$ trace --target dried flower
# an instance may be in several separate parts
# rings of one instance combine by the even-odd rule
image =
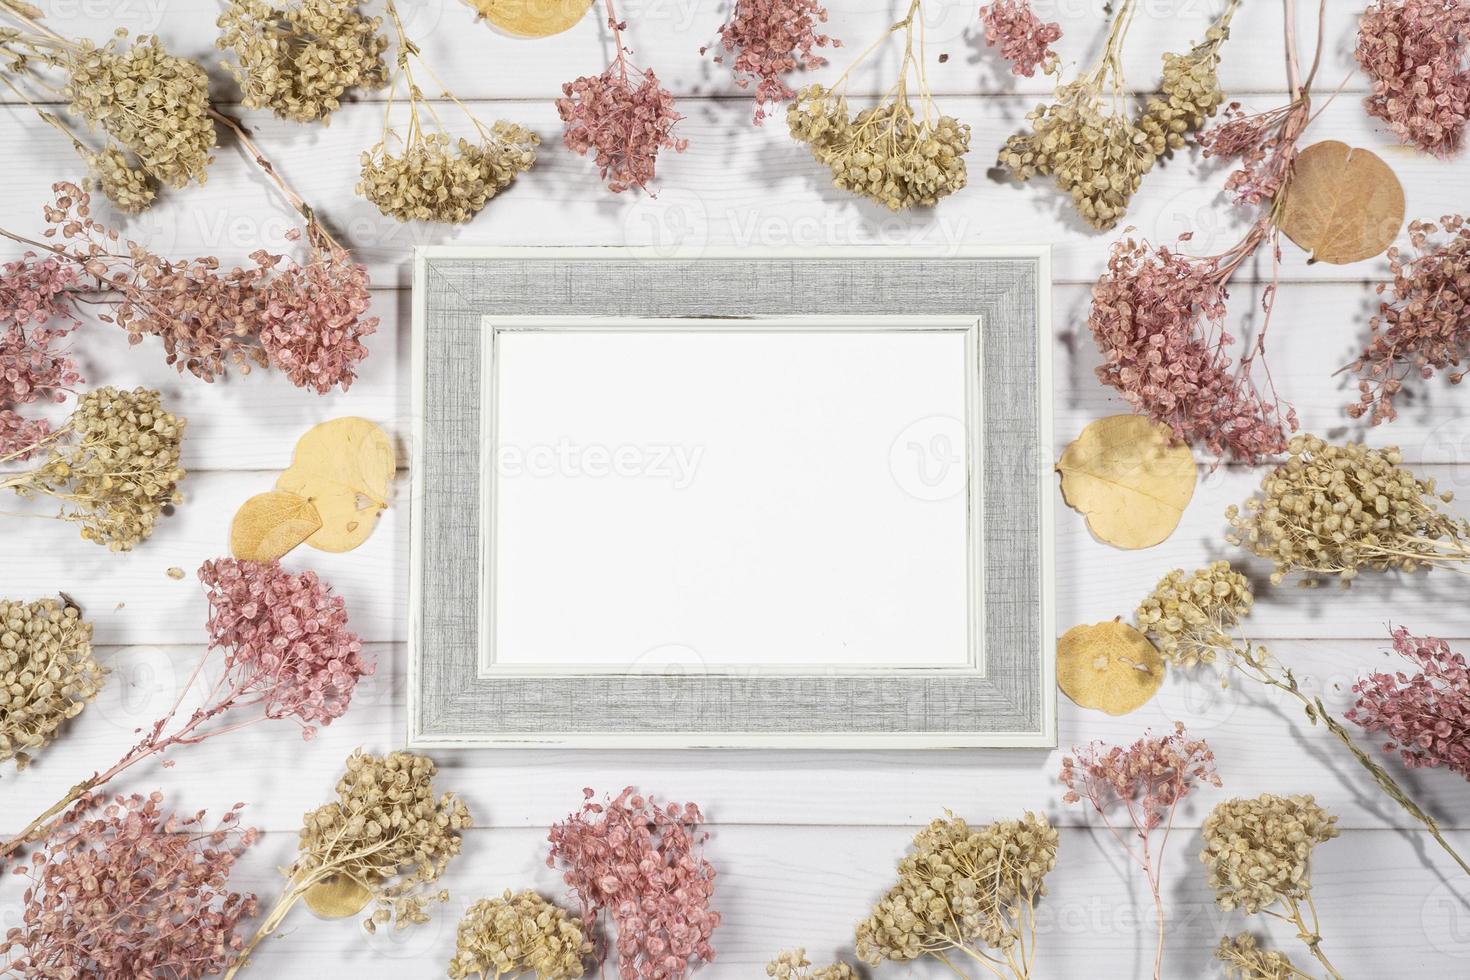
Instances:
[[[1218,907],[1227,911],[1238,908],[1252,915],[1267,911],[1291,922],[1316,959],[1336,978],[1337,974],[1320,949],[1319,923],[1311,898],[1310,858],[1316,845],[1338,836],[1335,817],[1317,805],[1311,795],[1284,797],[1265,794],[1253,799],[1238,798],[1216,805],[1201,829],[1205,845],[1201,855]]]
[[[389,41],[380,32],[381,19],[364,16],[354,0],[305,0],[279,7],[266,0],[230,0],[216,24],[223,30],[215,46],[232,52],[238,63],[223,63],[240,86],[246,108],[270,108],[278,117],[299,122],[325,120],[340,107],[342,96],[353,88],[378,89],[388,83],[387,69],[382,57]]]
[[[143,737],[110,768],[84,779],[14,838],[0,847],[0,859],[48,833],[58,814],[140,762],[161,755],[174,746],[193,744],[267,720],[290,719],[300,725],[303,739],[311,739],[318,725],[328,725],[346,711],[357,683],[375,667],[362,659],[360,638],[348,630],[344,601],[312,573],[290,574],[275,563],[243,562],[227,558],[204,563],[199,572],[209,600],[208,652],[222,651],[223,674],[212,684],[203,704],[170,730],[186,694],[203,673],[210,656],[201,657],[170,710],[145,730]]]
[[[51,599],[26,602],[0,599],[0,762],[13,760],[18,770],[26,767],[37,750],[43,749],[66,721],[77,716],[97,694],[108,673],[93,656],[92,627],[72,604]]]
[[[1466,66],[1466,54],[1470,47],[1470,9],[1460,0],[1374,0],[1360,17],[1356,51],[1358,63],[1373,81],[1373,93],[1365,100],[1369,114],[1385,121],[1402,141],[1444,158],[1458,150],[1470,112],[1470,70]]]
[[[1197,139],[1206,156],[1236,161],[1240,166],[1227,177],[1225,188],[1238,205],[1257,206],[1278,198],[1292,172],[1300,137],[1310,119],[1310,100],[1302,97],[1285,106],[1259,114],[1245,115],[1239,103],[1233,103],[1226,108],[1224,121],[1199,133]]]
[[[22,459],[29,455],[28,448],[40,442],[51,429],[46,420],[23,418],[13,408],[40,401],[61,402],[82,379],[68,353],[53,346],[75,328],[77,320],[69,290],[77,282],[74,270],[51,258],[35,262],[35,255],[28,253],[23,260],[0,265],[0,354],[0,458]],[[59,320],[58,326],[45,326]]]
[[[1027,117],[1032,129],[1009,138],[999,155],[999,164],[1022,182],[1037,176],[1052,176],[1060,190],[1069,193],[1080,216],[1095,229],[1111,229],[1123,216],[1146,175],[1161,156],[1184,145],[1185,136],[1203,124],[1223,101],[1216,72],[1220,47],[1229,35],[1229,25],[1239,0],[1229,0],[1225,11],[1207,32],[1206,39],[1184,55],[1166,54],[1160,93],[1149,100],[1139,120],[1132,118],[1121,68],[1122,49],[1136,9],[1135,0],[1125,0],[1114,9],[1104,49],[1092,69],[1074,81],[1057,87],[1052,104],[1040,104]]]
[[[394,2],[386,0],[386,8],[398,39],[397,68],[404,81],[409,114],[408,134],[401,136],[390,124],[392,103],[397,95],[397,75],[389,97],[389,109],[380,141],[362,154],[357,192],[377,206],[382,213],[401,221],[418,220],[460,223],[470,220],[496,195],[534,165],[539,137],[524,127],[499,120],[487,126],[449,92],[444,93],[462,111],[476,131],[476,140],[452,139],[425,98],[413,74],[414,63],[420,59],[419,48],[408,38]],[[425,129],[426,118],[439,129]]]
[[[1030,979],[1035,948],[1026,938],[1034,935],[1036,901],[1045,894],[1044,878],[1055,866],[1058,833],[1044,817],[1028,812],[1019,820],[1000,821],[977,830],[953,815],[936,820],[914,838],[914,851],[899,864],[899,879],[856,930],[857,955],[873,966],[885,960],[906,961],[956,950],[994,963],[996,975]],[[983,946],[998,952],[1000,959],[985,953]]]
[[[1227,980],[1294,980],[1311,976],[1297,969],[1284,954],[1259,947],[1255,937],[1248,933],[1242,933],[1232,937],[1222,937],[1215,953],[1216,959],[1225,963]]]
[[[179,464],[184,421],[163,410],[158,392],[139,388],[131,392],[109,387],[86,392],[65,424],[34,442],[0,458],[0,462],[45,452],[45,461],[31,470],[0,476],[0,489],[11,489],[24,498],[48,498],[60,505],[55,518],[79,523],[82,538],[117,551],[127,551],[150,536],[162,509],[181,500],[175,486],[185,475]]]
[[[563,866],[563,878],[581,904],[585,921],[593,922],[607,916],[616,934],[619,975],[624,980],[681,980],[697,963],[713,961],[715,952],[709,940],[721,917],[710,908],[716,871],[701,853],[706,835],[698,829],[705,819],[694,803],[660,805],[628,788],[603,804],[595,803],[592,789],[584,789],[584,807],[550,830],[549,867]],[[606,958],[606,949],[598,951],[599,962]]]
[[[1398,751],[1410,768],[1445,767],[1470,780],[1470,665],[1442,639],[1414,636],[1402,627],[1392,631],[1394,652],[1417,668],[1415,674],[1375,672],[1352,685],[1357,698],[1355,707],[1346,711],[1346,717],[1371,733],[1389,736],[1385,751]]]
[[[1229,286],[1235,273],[1271,234],[1266,222],[1259,222],[1239,245],[1224,254],[1199,259],[1128,237],[1114,244],[1107,270],[1094,285],[1088,327],[1106,361],[1095,370],[1101,383],[1120,391],[1135,410],[1171,428],[1178,440],[1205,446],[1210,452],[1253,464],[1286,448],[1287,436],[1298,424],[1294,409],[1281,406],[1264,365],[1264,326],[1239,364],[1234,364],[1227,350],[1236,342],[1227,330]],[[1254,374],[1259,360],[1270,395],[1263,394]]]
[[[1151,637],[1160,650],[1181,667],[1222,658],[1230,668],[1252,681],[1287,695],[1300,704],[1310,725],[1322,724],[1344,747],[1384,793],[1427,829],[1441,846],[1469,876],[1470,866],[1441,833],[1436,821],[1410,797],[1389,773],[1357,744],[1344,725],[1329,713],[1321,697],[1303,692],[1292,670],[1278,661],[1265,647],[1244,637],[1240,622],[1254,603],[1248,580],[1225,562],[1218,562],[1189,574],[1177,569],[1168,574],[1136,611],[1137,627]]]
[[[204,812],[185,817],[163,809],[161,792],[120,797],[93,813],[75,812],[41,852],[15,872],[30,879],[21,924],[0,940],[0,961],[17,975],[52,980],[81,977],[199,977],[223,971],[242,943],[235,931],[241,920],[255,914],[255,897],[229,890],[229,877],[239,857],[256,839],[257,831],[239,827],[239,803],[212,830],[204,826]]]
[[[665,148],[681,153],[687,148],[687,140],[673,136],[674,127],[684,117],[676,111],[672,93],[662,86],[652,70],[633,67],[621,35],[626,23],[618,19],[611,0],[604,0],[616,52],[615,60],[598,76],[583,76],[562,85],[563,97],[555,101],[558,113],[564,124],[564,143],[574,154],[592,155],[601,176],[615,194],[636,187],[646,191],[656,175],[657,155]]]
[[[813,970],[811,962],[807,957],[805,949],[798,948],[782,952],[766,966],[766,976],[779,980],[856,980],[857,975],[851,966],[843,962],[839,962]]]
[[[151,335],[161,339],[168,363],[210,382],[231,366],[246,374],[253,366],[278,368],[296,385],[324,394],[338,387],[348,389],[368,352],[361,340],[376,331],[378,319],[365,316],[371,302],[367,271],[313,219],[306,224],[304,263],[260,249],[250,254],[254,266],[224,270],[214,256],[175,261],[159,256],[92,217],[90,196],[76,184],[54,184],[55,202],[45,208],[48,238],[59,238],[65,246],[42,245],[54,258],[91,277],[108,292],[113,312],[98,318],[124,327],[134,345]],[[309,209],[287,190],[287,198],[309,215]],[[287,233],[288,241],[302,240],[299,230]],[[0,230],[3,235],[25,242],[30,240]]]
[[[1371,340],[1349,369],[1359,375],[1360,401],[1348,407],[1348,414],[1356,419],[1367,414],[1374,425],[1397,418],[1394,401],[1411,373],[1428,379],[1436,371],[1450,370],[1449,380],[1457,385],[1466,374],[1461,362],[1470,358],[1470,223],[1461,215],[1444,216],[1439,223],[1414,221],[1408,227],[1414,255],[1408,257],[1396,246],[1387,252],[1394,281],[1377,286],[1380,295],[1391,288],[1393,301],[1380,303],[1378,313],[1370,320]],[[1445,239],[1430,242],[1440,232]]]
[[[513,894],[508,889],[501,898],[477,901],[468,910],[458,926],[456,953],[449,965],[448,975],[456,980],[476,975],[494,977],[534,976],[538,980],[571,980],[584,975],[584,959],[592,950],[592,944],[585,939],[581,921],[531,890]]]
[[[733,0],[730,17],[719,29],[721,52],[713,58],[716,63],[725,63],[725,52],[734,52],[729,62],[738,86],[748,89],[754,81],[754,123],[760,125],[766,116],[766,103],[779,103],[790,99],[795,93],[783,77],[797,69],[811,70],[825,65],[828,61],[815,50],[826,46],[841,47],[841,42],[815,29],[828,20],[827,9],[817,0]]]
[[[886,205],[890,210],[934,206],[942,198],[964,187],[968,181],[964,155],[969,149],[970,127],[938,112],[928,88],[922,63],[915,55],[916,27],[920,52],[924,44],[921,0],[911,0],[906,17],[888,28],[888,35],[902,31],[906,41],[895,87],[876,105],[852,114],[845,95],[847,79],[864,58],[859,58],[831,88],[815,84],[802,89],[787,110],[788,129],[794,139],[807,144],[812,156],[831,170],[835,186]],[[917,108],[907,98],[911,73],[918,92]]]
[[[1064,800],[1072,804],[1086,799],[1100,815],[1106,827],[1134,861],[1140,865],[1151,888],[1156,912],[1157,935],[1154,978],[1161,979],[1166,923],[1160,886],[1163,858],[1177,805],[1200,784],[1221,786],[1212,751],[1204,740],[1190,740],[1182,724],[1176,722],[1174,733],[1160,737],[1145,735],[1126,748],[1094,742],[1074,749],[1075,757],[1063,757],[1059,779],[1067,789]],[[1109,811],[1121,806],[1129,820],[1119,825],[1133,829],[1127,836],[1109,819]],[[1156,841],[1152,835],[1160,826],[1164,829]],[[1136,848],[1129,838],[1137,838]]]
[[[1377,450],[1355,442],[1336,446],[1314,436],[1304,435],[1292,439],[1287,460],[1263,477],[1260,493],[1247,500],[1243,509],[1233,506],[1226,512],[1234,531],[1226,539],[1274,562],[1273,585],[1299,573],[1303,585],[1314,586],[1333,576],[1345,587],[1364,569],[1412,571],[1470,561],[1470,521],[1441,512],[1438,504],[1451,502],[1453,494],[1436,490],[1434,479],[1421,480],[1402,465],[1402,455],[1395,446]]]
[[[115,147],[109,146],[100,152],[87,155],[89,186],[94,186],[101,190],[117,209],[127,214],[138,214],[150,207],[156,197],[156,182],[147,171],[133,165],[125,153]]]
[[[979,7],[980,18],[984,26],[987,46],[1000,46],[1000,56],[1010,63],[1013,75],[1033,77],[1038,69],[1048,74],[1057,70],[1059,63],[1057,54],[1049,47],[1061,38],[1062,34],[1059,24],[1043,22],[1033,11],[1030,0],[995,0]]]
[[[433,782],[438,769],[430,758],[403,751],[376,757],[358,750],[347,759],[346,772],[336,786],[337,800],[305,813],[295,862],[282,871],[289,883],[251,940],[246,944],[226,976],[231,978],[242,968],[257,945],[276,930],[294,906],[314,887],[338,878],[353,882],[370,892],[378,907],[364,925],[370,931],[390,922],[399,928],[428,921],[428,900],[447,901],[447,891],[430,894],[429,887],[443,876],[450,861],[461,852],[462,833],[472,822],[464,802],[449,792],[436,797]]]

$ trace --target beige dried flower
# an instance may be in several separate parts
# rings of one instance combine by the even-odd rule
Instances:
[[[1311,975],[1298,970],[1284,954],[1259,946],[1255,937],[1248,933],[1242,933],[1233,937],[1222,937],[1215,953],[1216,958],[1226,964],[1225,969],[1228,980],[1312,980]]]
[[[1198,131],[1208,119],[1214,116],[1226,97],[1220,86],[1218,74],[1220,48],[1230,35],[1229,25],[1239,1],[1233,0],[1224,13],[1207,31],[1204,40],[1183,54],[1167,53],[1163,55],[1163,74],[1159,92],[1148,100],[1138,126],[1149,136],[1151,149],[1155,156],[1163,156],[1167,151],[1183,149],[1190,135]]]
[[[971,127],[937,111],[928,87],[922,58],[924,25],[920,0],[911,0],[906,17],[888,28],[888,34],[903,32],[906,43],[895,86],[881,102],[854,115],[849,108],[845,93],[846,80],[862,58],[849,67],[831,88],[816,83],[799,91],[786,112],[791,137],[807,145],[814,158],[831,169],[834,186],[879,202],[894,211],[917,206],[932,207],[942,198],[964,187],[968,179],[964,157],[969,148]],[[917,108],[907,97],[911,73],[917,88]],[[919,57],[915,56],[917,34]]]
[[[1225,561],[1218,561],[1187,575],[1180,568],[1169,572],[1136,610],[1138,629],[1152,637],[1156,648],[1177,667],[1185,667],[1214,662],[1219,651],[1229,651],[1234,643],[1232,636],[1241,618],[1250,612],[1253,596],[1248,580]]]
[[[840,962],[814,969],[803,947],[782,952],[766,966],[766,976],[779,980],[856,980],[857,974],[849,964]]]
[[[448,967],[448,976],[457,980],[473,976],[494,978],[532,976],[539,980],[572,980],[585,974],[585,960],[592,952],[592,943],[586,938],[581,920],[532,891],[513,893],[507,889],[501,898],[476,901],[468,910],[458,926],[456,952]]]
[[[1300,435],[1290,440],[1288,458],[1262,479],[1261,490],[1240,509],[1232,505],[1226,513],[1234,532],[1226,539],[1274,562],[1273,583],[1283,582],[1289,574],[1300,574],[1302,585],[1314,586],[1333,576],[1345,587],[1363,570],[1414,570],[1470,562],[1470,521],[1443,513],[1438,505],[1453,500],[1453,493],[1437,491],[1434,479],[1421,480],[1402,465],[1402,455],[1396,447],[1377,449],[1354,443],[1336,446],[1314,436]]]
[[[381,19],[364,16],[355,0],[309,0],[278,6],[266,0],[231,0],[216,24],[223,30],[215,45],[232,53],[237,61],[222,63],[241,87],[245,107],[271,109],[278,117],[299,122],[326,121],[340,106],[342,96],[353,88],[378,89],[388,82],[387,67],[382,57],[389,41],[380,31]]]
[[[346,772],[336,786],[337,800],[305,813],[295,861],[282,871],[289,881],[281,897],[241,953],[232,972],[244,964],[255,947],[278,928],[295,904],[323,882],[353,882],[371,896],[377,907],[363,926],[371,931],[390,922],[399,928],[428,921],[427,907],[430,900],[446,901],[448,892],[430,890],[462,847],[461,833],[472,824],[466,805],[452,793],[435,796],[433,782],[437,769],[431,758],[400,751],[377,757],[357,750],[347,759]]]
[[[131,391],[108,387],[84,393],[67,422],[16,456],[45,451],[45,461],[30,471],[0,476],[0,489],[11,489],[23,497],[48,499],[61,505],[56,518],[79,523],[82,537],[115,551],[127,551],[148,537],[164,508],[182,499],[175,486],[186,474],[179,464],[185,421],[164,410],[158,391],[139,388]]]
[[[86,155],[90,179],[119,210],[128,214],[138,214],[150,207],[156,196],[156,183],[146,171],[133,165],[126,154],[116,147],[111,146],[98,153]]]
[[[1029,978],[1036,947],[1025,938],[1034,935],[1035,902],[1045,894],[1044,877],[1055,867],[1058,833],[1044,817],[1028,812],[1021,819],[997,822],[976,830],[954,816],[936,820],[914,838],[914,851],[899,864],[899,880],[856,930],[857,955],[873,966],[885,960],[910,961],[924,955],[941,955],[952,949],[1000,963],[1016,978]],[[985,953],[982,946],[995,951],[999,958]]]
[[[0,762],[13,760],[18,770],[26,767],[35,751],[44,748],[64,722],[77,716],[99,691],[107,672],[95,660],[91,643],[92,627],[71,603],[50,599],[27,602],[0,599]]]

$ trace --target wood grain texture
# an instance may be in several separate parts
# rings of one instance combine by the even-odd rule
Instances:
[[[951,55],[930,71],[944,109],[974,126],[970,185],[931,214],[894,216],[838,193],[777,119],[756,130],[726,70],[698,54],[723,17],[718,0],[655,0],[624,9],[637,55],[681,95],[690,152],[661,160],[658,198],[608,195],[585,161],[561,149],[552,98],[563,80],[601,68],[608,46],[594,17],[558,38],[528,43],[497,36],[454,0],[403,5],[445,81],[484,114],[534,125],[544,139],[542,162],[466,228],[446,229],[391,223],[353,193],[359,152],[377,139],[381,105],[350,105],[324,130],[249,115],[263,146],[372,267],[380,326],[358,380],[348,393],[321,400],[264,374],[207,386],[173,374],[152,342],[132,349],[114,326],[87,325],[76,346],[92,383],[158,385],[190,420],[185,501],[137,553],[113,557],[51,522],[5,517],[0,525],[0,595],[29,598],[66,590],[85,605],[114,673],[100,697],[28,772],[0,772],[0,835],[86,773],[117,758],[174,694],[200,656],[204,603],[192,570],[226,548],[226,525],[241,501],[270,487],[301,431],[330,416],[361,414],[390,428],[405,467],[410,448],[408,251],[415,244],[654,244],[681,255],[712,246],[1043,242],[1055,246],[1056,449],[1096,416],[1125,409],[1091,374],[1099,359],[1085,326],[1088,292],[1116,236],[1082,228],[1048,186],[999,183],[985,173],[996,149],[1047,89],[1044,80],[1012,80],[975,39],[974,4],[931,4],[930,49]],[[708,854],[720,868],[720,961],[697,975],[715,980],[751,980],[775,950],[804,943],[816,957],[850,954],[852,924],[884,890],[912,832],[947,806],[976,821],[1041,809],[1067,828],[1043,913],[1040,976],[1052,980],[1147,977],[1153,912],[1140,879],[1082,808],[1063,804],[1054,776],[1061,752],[536,752],[439,752],[442,785],[466,795],[479,823],[449,877],[452,899],[427,927],[365,938],[354,922],[319,923],[301,909],[260,953],[249,977],[442,977],[458,912],[476,897],[532,884],[566,897],[545,859],[545,827],[577,805],[582,785],[615,791],[630,782],[667,798],[699,800],[714,823]],[[1316,891],[1326,944],[1345,976],[1455,978],[1470,974],[1467,882],[1401,811],[1372,791],[1337,745],[1289,704],[1205,673],[1171,675],[1157,698],[1135,715],[1115,719],[1060,701],[1061,744],[1126,740],[1179,719],[1213,744],[1227,786],[1186,806],[1168,858],[1169,980],[1218,976],[1208,954],[1221,933],[1266,925],[1216,911],[1197,863],[1198,823],[1225,794],[1310,791],[1341,818],[1345,836],[1318,849]],[[176,769],[140,768],[119,789],[163,788],[180,808],[218,811],[243,798],[250,820],[269,831],[240,867],[240,884],[270,895],[292,854],[301,812],[327,798],[347,752],[403,744],[408,531],[405,470],[383,523],[362,550],[341,556],[300,549],[286,564],[316,570],[339,589],[379,665],[346,717],[306,744],[288,723],[271,724],[179,752]],[[1354,390],[1336,371],[1362,341],[1386,262],[1309,266],[1287,245],[1282,290],[1268,348],[1278,384],[1311,431],[1401,446],[1408,460],[1449,487],[1470,490],[1470,394],[1437,381],[1422,386],[1394,425],[1365,432],[1340,412]],[[1388,623],[1443,633],[1470,650],[1465,578],[1441,574],[1362,578],[1349,593],[1266,590],[1250,625],[1335,711],[1347,707],[1353,677],[1384,665]],[[1244,500],[1261,473],[1201,458],[1201,486],[1178,531],[1158,548],[1126,554],[1100,544],[1057,498],[1058,629],[1127,614],[1166,569],[1239,554],[1222,542],[1224,506]],[[227,144],[203,187],[177,193],[126,228],[171,256],[215,253],[235,263],[259,246],[277,247],[291,220],[266,185]],[[1356,4],[1329,3],[1323,90],[1348,82],[1312,131],[1384,154],[1405,182],[1410,216],[1429,217],[1464,208],[1465,160],[1436,161],[1401,150],[1358,105],[1366,84],[1350,57]],[[1191,231],[1200,254],[1228,248],[1240,224],[1219,201],[1220,169],[1186,154],[1149,175],[1129,220],[1151,240]],[[213,61],[215,0],[43,0],[54,25],[101,39],[115,26],[160,33],[175,50]],[[0,96],[7,166],[0,226],[34,233],[50,183],[81,174],[76,158],[30,112]],[[1221,68],[1226,85],[1256,109],[1279,103],[1281,4],[1243,3]],[[1211,0],[1144,0],[1126,56],[1133,85],[1150,84],[1161,52],[1198,36],[1219,5]],[[1450,773],[1400,773],[1406,786],[1470,849],[1470,786]],[[1069,62],[1095,52],[1101,0],[1036,0],[1040,13],[1062,21]],[[834,5],[832,30],[849,41],[834,69],[898,14],[891,2]],[[1248,337],[1267,265],[1264,258],[1236,283],[1233,310]],[[0,880],[0,932],[19,920],[21,887]],[[940,969],[888,965],[874,978],[939,978]],[[879,75],[864,73],[855,85],[871,93]],[[217,93],[235,97],[217,69]]]

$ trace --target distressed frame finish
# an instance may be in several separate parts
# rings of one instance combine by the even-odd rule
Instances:
[[[413,304],[414,441],[408,740],[413,747],[516,745],[615,747],[794,746],[847,748],[1056,745],[1053,647],[1049,252],[1043,248],[852,247],[821,249],[708,250],[693,258],[634,248],[482,248],[449,246],[416,250]],[[482,371],[487,319],[519,316],[632,318],[967,317],[982,322],[980,415],[985,419],[979,493],[983,498],[984,665],[981,671],[812,672],[578,673],[487,675],[480,670]]]

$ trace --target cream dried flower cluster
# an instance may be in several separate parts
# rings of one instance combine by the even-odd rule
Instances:
[[[1164,77],[1158,94],[1148,100],[1137,121],[1132,116],[1121,70],[1121,49],[1137,5],[1133,0],[1126,0],[1116,9],[1103,53],[1092,70],[1075,81],[1058,86],[1052,103],[1038,105],[1027,117],[1031,129],[1008,138],[997,161],[1022,182],[1042,175],[1053,178],[1059,189],[1069,194],[1080,216],[1095,229],[1111,229],[1123,217],[1145,174],[1170,150],[1181,148],[1189,134],[1199,129],[1225,100],[1218,81],[1219,48],[1229,36],[1229,24],[1239,0],[1234,0],[1206,34],[1206,39],[1184,54],[1164,54]]]
[[[353,88],[376,89],[388,84],[387,68],[382,56],[389,41],[380,31],[381,19],[364,16],[355,0],[305,0],[281,7],[265,0],[231,0],[216,24],[223,30],[216,47],[230,51],[237,61],[223,63],[241,88],[245,107],[271,110],[279,117],[299,122],[325,120],[340,107],[342,96]]]
[[[1232,937],[1222,937],[1215,953],[1216,958],[1224,963],[1228,980],[1297,980],[1311,975],[1298,970],[1285,954],[1261,947],[1254,936],[1248,933],[1242,933]]]
[[[46,460],[33,470],[0,477],[0,489],[11,489],[24,497],[49,499],[61,504],[57,518],[79,523],[83,539],[123,552],[147,539],[164,508],[182,499],[175,487],[185,474],[179,463],[185,421],[164,410],[158,391],[139,388],[131,391],[108,387],[84,393],[69,419],[32,449],[46,450]]]
[[[1218,561],[1187,575],[1181,568],[1170,571],[1136,610],[1136,621],[1139,629],[1150,636],[1160,652],[1176,666],[1185,667],[1214,662],[1219,651],[1232,649],[1232,633],[1241,618],[1250,612],[1254,598],[1248,580],[1225,561]]]
[[[840,962],[814,969],[803,947],[782,952],[766,966],[766,976],[779,980],[856,980],[857,975],[849,964]]]
[[[414,220],[461,223],[472,219],[492,198],[535,164],[538,136],[522,126],[498,120],[481,133],[481,141],[453,140],[441,132],[423,133],[415,129],[401,153],[390,153],[383,142],[363,154],[357,191],[377,206],[382,213],[402,221]]]
[[[852,115],[845,96],[817,84],[801,89],[787,111],[788,127],[793,138],[807,144],[814,158],[832,170],[834,186],[867,197],[895,211],[916,206],[933,207],[940,199],[964,187],[968,179],[964,157],[970,142],[970,127],[947,115],[930,120],[927,111],[918,117],[905,99],[896,98]]]
[[[128,214],[138,214],[150,207],[157,195],[156,184],[146,171],[131,164],[126,154],[116,147],[108,147],[98,152],[87,154],[89,180],[121,211]]]
[[[1243,509],[1232,506],[1226,513],[1234,530],[1227,539],[1274,563],[1273,584],[1297,572],[1303,585],[1312,586],[1334,576],[1346,587],[1363,569],[1409,571],[1470,560],[1470,521],[1444,513],[1438,505],[1453,500],[1453,493],[1437,491],[1434,479],[1421,480],[1402,465],[1402,455],[1396,447],[1378,449],[1355,443],[1335,445],[1308,434],[1292,438],[1287,459],[1264,477],[1259,493],[1246,502]]]
[[[76,606],[53,599],[25,602],[0,599],[0,762],[13,760],[18,770],[26,768],[34,752],[44,747],[66,721],[77,716],[98,693],[107,673],[93,657],[92,624],[82,619]]]
[[[1311,887],[1310,862],[1314,847],[1339,835],[1335,817],[1319,806],[1311,795],[1280,796],[1264,794],[1256,798],[1238,798],[1216,805],[1201,828],[1205,847],[1200,855],[1218,906],[1227,911],[1238,908],[1250,914],[1259,913],[1277,903],[1305,900]]]
[[[1055,867],[1058,833],[1044,817],[1029,812],[1019,820],[1000,821],[977,829],[952,816],[934,821],[914,838],[914,851],[899,864],[899,880],[856,930],[857,955],[874,966],[885,960],[909,961],[932,952],[961,948],[982,956],[981,945],[998,952],[1017,976],[1028,977],[1034,948],[1022,943],[1034,924],[1034,903],[1045,894],[1044,877]]]
[[[501,898],[480,900],[471,905],[458,927],[456,952],[448,967],[448,976],[460,980],[473,976],[494,978],[532,976],[539,980],[572,980],[585,974],[585,960],[594,948],[585,936],[581,920],[530,890],[512,894],[508,889]]]

